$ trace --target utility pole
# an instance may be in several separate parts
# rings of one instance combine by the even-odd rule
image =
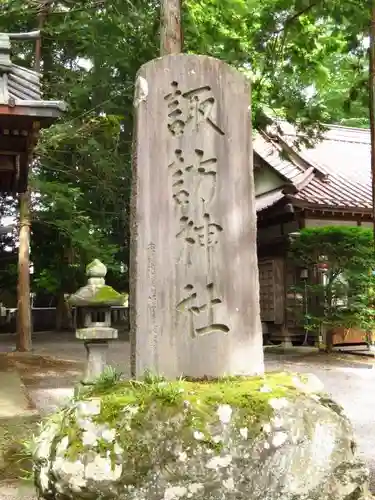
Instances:
[[[182,52],[182,39],[181,16],[181,0],[162,0],[161,5],[161,19],[160,42],[160,52],[161,56],[178,53]]]
[[[31,200],[29,187],[25,192],[19,194],[19,238],[18,261],[17,312],[17,350],[25,352],[32,350],[32,341],[31,337],[32,331],[32,320],[30,298],[30,237],[31,229],[30,208]],[[40,31],[42,29],[48,12],[49,1],[41,1],[38,19],[38,25]],[[41,58],[41,35],[36,39],[34,71],[40,72]],[[28,159],[31,163],[32,158]]]
[[[371,160],[372,182],[373,219],[374,243],[375,246],[375,0],[371,0],[370,23],[370,34],[369,61],[369,113],[370,123],[371,145]]]

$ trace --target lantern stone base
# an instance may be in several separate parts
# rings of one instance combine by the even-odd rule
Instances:
[[[110,327],[99,326],[99,327],[82,328],[76,330],[76,338],[80,340],[91,341],[102,341],[113,340],[118,338],[118,330]]]
[[[107,353],[110,340],[117,339],[118,335],[118,331],[116,329],[108,327],[94,327],[90,328],[83,328],[76,331],[76,337],[81,340],[85,340],[84,344],[86,349],[86,364],[84,377],[82,381],[83,384],[90,384],[104,372],[107,362]]]
[[[86,359],[86,365],[85,370],[84,377],[82,381],[83,384],[91,384],[103,373],[107,363],[107,353],[109,345],[107,340],[93,340],[91,341],[86,341],[85,346],[87,354]]]

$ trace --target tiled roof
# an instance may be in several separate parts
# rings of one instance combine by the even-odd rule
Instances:
[[[294,179],[300,175],[301,171],[297,166],[282,156],[282,148],[266,134],[257,134],[253,143],[253,149],[261,158],[273,168],[287,181],[293,182]]]
[[[0,105],[5,105],[13,108],[17,106],[39,109],[41,115],[51,116],[55,111],[57,115],[66,109],[66,105],[61,101],[46,101],[42,100],[40,80],[40,74],[29,69],[13,64],[10,58],[10,39],[26,39],[27,35],[35,35],[34,33],[19,35],[12,35],[0,33]]]
[[[64,102],[43,100],[41,95],[40,74],[27,68],[14,64],[11,59],[11,40],[34,41],[40,37],[40,31],[19,34],[0,33],[0,119],[1,123],[0,138],[0,151],[3,158],[0,173],[0,193],[25,192],[27,185],[30,158],[37,138],[36,129],[47,127],[60,117],[66,106]]]
[[[301,151],[295,148],[294,143],[299,137],[293,126],[281,121],[279,125],[284,133],[278,137],[262,135],[258,135],[254,142],[254,149],[256,153],[282,176],[286,176],[291,184],[296,187],[296,192],[289,197],[303,204],[347,209],[351,208],[368,211],[372,206],[372,195],[370,134],[368,130],[329,125],[321,141],[315,143],[313,148],[301,147]],[[285,160],[278,163],[273,159],[279,149],[285,147],[293,152],[293,158],[289,158],[289,163],[299,169],[300,179],[309,168],[315,172],[298,186],[298,176],[291,166],[285,169]],[[257,137],[262,137],[261,141]],[[290,171],[293,175],[288,175]],[[272,152],[268,150],[272,148]]]
[[[281,189],[277,189],[277,190],[272,191],[261,195],[256,197],[255,204],[256,208],[256,212],[258,212],[273,205],[278,201],[282,199],[285,195]]]
[[[41,100],[41,94],[39,75],[33,71],[21,67],[16,65],[11,65],[6,72],[2,73],[0,77],[0,102],[3,104],[8,104],[10,98],[16,101],[21,100]]]

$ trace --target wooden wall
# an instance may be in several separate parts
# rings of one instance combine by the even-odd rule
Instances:
[[[285,307],[284,266],[284,258],[276,258],[274,259],[260,259],[258,264],[259,268],[260,298],[261,320],[265,322],[271,322],[277,325],[283,324],[284,320]]]

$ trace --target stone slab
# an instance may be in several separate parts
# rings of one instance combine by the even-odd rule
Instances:
[[[13,371],[2,371],[0,374],[0,418],[8,418],[18,416],[28,416],[36,413],[34,410],[30,409],[30,403],[27,397],[25,389],[21,379],[17,372]]]
[[[84,328],[76,330],[76,338],[80,340],[93,341],[102,341],[113,340],[118,338],[118,330],[110,327],[90,327],[88,328]]]
[[[243,75],[221,61],[205,56],[178,54],[147,62],[140,70],[136,81],[135,112],[136,118],[133,175],[131,238],[130,307],[133,375],[140,376],[147,370],[170,377],[189,376],[221,376],[227,374],[249,375],[263,371],[262,333],[259,309],[259,287],[256,248],[256,221],[251,138],[250,88]]]

